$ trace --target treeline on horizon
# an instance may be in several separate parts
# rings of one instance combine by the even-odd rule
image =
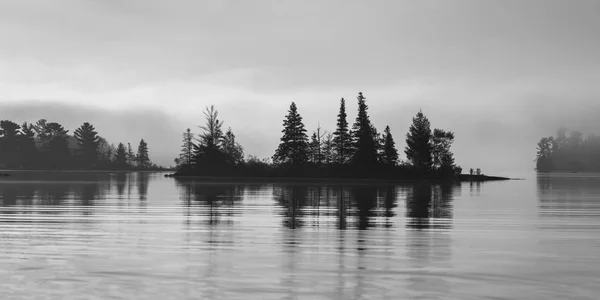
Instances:
[[[537,144],[536,171],[540,172],[565,171],[569,172],[580,171],[592,171],[596,172],[600,171],[600,137],[592,134],[584,137],[582,133],[578,131],[570,131],[567,137],[568,128],[561,127],[557,131],[556,136],[543,137]]]
[[[183,142],[180,155],[175,160],[178,169],[174,176],[280,177],[339,178],[405,179],[424,178],[453,178],[463,170],[455,164],[453,153],[449,150],[454,139],[454,133],[440,129],[431,129],[430,122],[420,110],[415,116],[407,134],[405,152],[408,161],[401,161],[389,126],[385,127],[383,133],[379,133],[369,118],[366,99],[360,91],[357,96],[358,104],[358,113],[354,124],[349,128],[346,111],[345,100],[341,98],[336,128],[332,134],[322,131],[320,126],[309,136],[297,106],[293,101],[283,121],[283,128],[279,146],[271,158],[263,159],[253,156],[244,159],[244,148],[236,140],[231,128],[223,132],[223,122],[219,119],[217,110],[212,106],[204,111],[206,121],[197,137],[189,128],[183,134]]]
[[[126,147],[122,142],[116,147],[98,134],[94,126],[86,122],[76,129],[72,135],[61,124],[54,122],[49,122],[45,119],[41,119],[34,124],[29,124],[25,122],[21,125],[9,120],[0,120],[0,168],[6,169],[79,170],[152,170],[161,168],[152,163],[148,155],[148,144],[141,138],[135,153],[129,142]]]

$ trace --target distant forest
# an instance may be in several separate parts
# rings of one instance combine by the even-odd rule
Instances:
[[[564,171],[572,172],[583,171],[589,171],[600,172],[600,137],[593,135],[589,135],[584,138],[582,133],[578,131],[570,131],[567,137],[568,129],[563,127],[557,130],[556,137],[551,136],[542,138],[537,145],[536,171],[541,172]]]
[[[216,176],[339,178],[405,179],[424,178],[452,178],[461,173],[461,168],[455,165],[453,154],[450,149],[454,139],[454,133],[440,129],[431,129],[429,119],[420,111],[416,114],[406,136],[405,152],[408,161],[401,161],[389,125],[380,134],[369,118],[366,99],[360,91],[357,96],[358,104],[358,115],[351,128],[347,122],[346,105],[345,100],[341,98],[335,131],[328,132],[318,127],[309,135],[296,104],[292,102],[283,120],[283,127],[280,142],[272,157],[263,159],[251,155],[244,160],[244,148],[236,140],[231,128],[223,129],[224,122],[219,119],[219,114],[213,105],[204,110],[205,124],[200,127],[201,132],[197,135],[188,129],[183,133],[182,140],[181,153],[175,160],[178,170],[174,176]]]
[[[117,170],[139,170],[162,169],[152,163],[148,155],[148,145],[142,138],[134,151],[130,144],[119,143],[116,147],[98,134],[93,125],[86,122],[76,129],[72,135],[60,124],[42,119],[31,125],[26,122],[21,125],[8,120],[0,120],[0,169],[22,169],[85,170],[100,170],[104,169]]]

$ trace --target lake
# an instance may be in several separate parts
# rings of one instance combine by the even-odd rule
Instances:
[[[3,299],[598,299],[600,292],[600,174],[575,174],[531,175],[522,180],[444,185],[422,183],[370,184],[219,183],[165,178],[162,173],[36,172],[16,172],[10,177],[0,178],[0,291]]]

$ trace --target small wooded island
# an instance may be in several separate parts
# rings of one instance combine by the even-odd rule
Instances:
[[[567,129],[563,127],[557,130],[556,137],[551,136],[542,138],[537,145],[536,170],[539,172],[600,172],[600,137],[593,135],[589,135],[584,138],[582,133],[578,131],[571,131],[567,137]]]
[[[180,177],[268,179],[299,179],[358,180],[418,180],[422,179],[443,180],[480,181],[509,179],[482,175],[461,175],[462,168],[456,165],[450,148],[454,140],[454,132],[436,128],[432,130],[428,119],[420,110],[414,117],[406,135],[406,161],[400,161],[389,125],[380,134],[368,117],[366,99],[360,91],[357,96],[358,104],[358,115],[351,129],[347,121],[345,100],[341,98],[336,128],[331,134],[318,128],[309,136],[296,105],[293,101],[283,121],[283,128],[280,143],[272,157],[268,159],[260,159],[254,156],[244,159],[243,147],[237,142],[230,127],[223,133],[223,123],[218,117],[218,111],[212,106],[204,111],[206,122],[197,140],[189,128],[183,134],[182,152],[176,160],[177,172],[166,176]]]

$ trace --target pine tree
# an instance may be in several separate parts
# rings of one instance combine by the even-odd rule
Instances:
[[[358,114],[352,130],[353,143],[354,153],[352,157],[352,162],[357,165],[366,166],[372,166],[377,164],[377,143],[375,139],[376,134],[368,116],[367,111],[368,107],[365,102],[365,98],[360,91],[357,98],[358,100]]]
[[[430,123],[420,110],[413,119],[413,122],[409,129],[409,133],[407,133],[405,153],[410,163],[417,168],[424,171],[429,171],[432,167],[432,155],[431,134]]]
[[[398,152],[395,147],[395,143],[389,126],[386,126],[385,131],[384,129],[382,148],[383,149],[382,162],[385,165],[395,166],[398,161]]]
[[[240,144],[236,142],[235,136],[229,127],[223,138],[222,146],[224,153],[228,155],[232,159],[234,164],[238,164],[243,162],[244,152],[243,148]]]
[[[67,141],[68,135],[68,130],[65,130],[63,126],[58,123],[52,122],[45,124],[44,132],[40,135],[43,137],[41,141],[43,149],[44,149],[47,155],[47,163],[54,168],[64,168],[70,165],[70,152]]]
[[[32,125],[25,122],[21,125],[21,130],[19,134],[19,148],[21,152],[22,160],[23,167],[27,168],[31,168],[37,165],[38,160],[38,156],[37,149],[35,145],[35,132]]]
[[[148,145],[142,138],[138,146],[137,159],[137,161],[138,167],[143,168],[147,168],[151,166],[151,162],[148,155]]]
[[[82,126],[75,130],[74,135],[78,145],[81,152],[82,160],[86,166],[90,166],[96,163],[98,159],[99,154],[98,149],[99,139],[98,134],[95,130],[94,126],[89,123],[85,122]]]
[[[19,148],[19,139],[18,135],[20,127],[19,125],[11,121],[7,120],[2,120],[0,123],[0,163],[12,168],[15,167],[20,167],[22,159],[21,152]]]
[[[310,140],[309,147],[310,154],[309,152],[309,161],[314,164],[318,164],[320,163],[319,159],[320,153],[320,143],[317,137],[317,133],[313,131],[313,133]]]
[[[205,132],[200,135],[200,144],[205,147],[209,148],[213,148],[220,149],[221,144],[223,136],[222,127],[223,123],[218,118],[218,112],[212,104],[210,107],[206,107],[204,114],[206,118],[206,125],[199,127]]]
[[[328,164],[332,163],[336,160],[334,148],[335,150],[335,144],[333,140],[333,134],[329,133],[325,135],[323,142],[322,151],[323,159],[323,163]]]
[[[130,143],[128,143],[127,152],[127,163],[131,166],[135,165],[136,157],[135,153],[134,153]]]
[[[194,146],[194,134],[190,131],[192,130],[188,128],[183,134],[182,146],[181,151],[179,158],[179,163],[188,165],[192,163],[193,158]]]
[[[117,166],[121,168],[125,168],[127,165],[127,151],[123,143],[119,143],[116,152],[115,156],[115,160],[114,160]]]
[[[350,159],[352,152],[352,138],[350,133],[348,129],[347,116],[345,106],[345,101],[343,97],[340,101],[340,108],[337,121],[337,127],[333,135],[334,151],[336,155],[336,159],[338,163],[342,164],[347,163]]]
[[[276,163],[299,165],[308,162],[308,138],[306,134],[306,130],[304,125],[302,122],[302,118],[298,112],[296,104],[292,102],[287,115],[283,123],[284,129],[282,130],[283,136],[281,137],[281,141],[276,152],[273,156],[273,161]]]

